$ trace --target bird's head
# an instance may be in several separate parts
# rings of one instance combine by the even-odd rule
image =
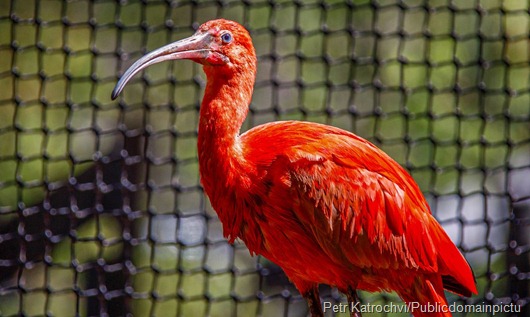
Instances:
[[[112,92],[112,100],[117,97],[131,78],[140,71],[149,66],[160,62],[169,60],[188,59],[204,65],[205,69],[209,73],[223,73],[228,74],[251,69],[255,71],[256,65],[256,57],[254,48],[248,31],[237,22],[221,19],[206,22],[199,27],[195,34],[190,37],[169,44],[153,51],[144,56],[135,62],[122,76]]]

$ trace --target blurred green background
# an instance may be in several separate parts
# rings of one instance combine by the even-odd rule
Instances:
[[[278,268],[264,258],[251,257],[242,243],[231,246],[222,238],[222,227],[199,186],[196,140],[198,111],[205,79],[200,66],[189,62],[169,62],[152,66],[131,82],[116,102],[109,97],[120,74],[140,56],[169,42],[189,36],[200,23],[219,17],[238,21],[250,29],[259,59],[258,76],[250,113],[243,130],[268,121],[294,119],[321,122],[344,128],[372,141],[407,168],[423,190],[435,214],[473,266],[481,294],[469,301],[528,303],[530,232],[530,9],[528,1],[466,0],[454,1],[118,1],[0,0],[0,316],[91,316],[305,316],[306,305]],[[362,294],[363,300],[373,303],[400,300],[393,294]],[[334,290],[322,289],[327,300],[345,300]]]

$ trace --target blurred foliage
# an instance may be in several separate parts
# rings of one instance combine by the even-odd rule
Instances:
[[[530,164],[529,19],[528,2],[487,0],[473,1],[354,1],[350,6],[342,1],[219,1],[76,1],[44,0],[16,1],[0,0],[0,219],[0,227],[21,218],[20,211],[48,202],[56,189],[76,185],[76,178],[115,158],[134,159],[124,151],[128,138],[139,137],[143,162],[135,165],[141,175],[129,207],[142,216],[133,217],[131,233],[134,239],[129,260],[134,269],[128,285],[132,298],[130,305],[134,316],[154,315],[211,316],[249,316],[253,314],[300,316],[306,309],[299,297],[272,296],[261,302],[255,293],[274,294],[273,288],[263,288],[263,277],[256,273],[257,258],[251,258],[243,246],[230,247],[222,238],[221,226],[200,192],[196,148],[197,111],[205,78],[199,66],[189,62],[155,64],[130,83],[117,103],[109,97],[120,71],[148,51],[193,33],[192,25],[218,17],[236,20],[250,28],[259,59],[259,71],[250,115],[243,129],[274,120],[297,119],[328,123],[354,132],[372,141],[408,168],[429,199],[433,209],[454,240],[467,251],[478,279],[481,298],[489,291],[500,297],[506,295],[506,282],[490,280],[490,272],[505,272],[509,208],[508,171],[521,169],[527,175]],[[73,288],[90,288],[82,265],[96,262],[113,263],[123,259],[123,223],[109,213],[80,218],[80,226],[69,228],[76,238],[67,235],[52,245],[51,266],[38,263],[22,270],[18,283],[28,292],[8,291],[0,295],[0,315],[8,316],[16,314],[66,316],[87,310],[87,297],[79,298]],[[393,295],[362,295],[372,302],[398,299]],[[129,177],[122,173],[121,183]]]

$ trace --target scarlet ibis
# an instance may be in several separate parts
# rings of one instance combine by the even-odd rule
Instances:
[[[443,308],[447,303],[443,289],[468,297],[477,291],[472,269],[435,218],[415,181],[397,162],[368,141],[352,133],[335,127],[308,122],[290,121],[266,123],[241,134],[240,129],[247,115],[255,81],[257,60],[251,38],[247,30],[236,22],[220,19],[203,23],[192,36],[157,49],[136,61],[122,76],[111,94],[115,100],[131,77],[150,65],[167,60],[187,59],[202,64],[207,77],[207,83],[200,111],[198,138],[198,155],[202,185],[223,226],[224,235],[231,243],[239,237],[253,254],[260,254],[278,264],[308,302],[311,316],[324,316],[318,291],[318,284],[334,285],[353,302],[357,301],[356,290],[379,291],[395,291],[407,303],[431,304]],[[445,309],[430,315],[418,309],[412,313],[416,316],[451,316]],[[360,316],[355,308],[351,316]]]

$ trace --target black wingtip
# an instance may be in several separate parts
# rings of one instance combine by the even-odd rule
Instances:
[[[447,290],[459,295],[466,297],[472,297],[474,293],[474,292],[467,287],[461,284],[455,279],[451,276],[447,275],[443,275],[442,277],[443,287]]]

